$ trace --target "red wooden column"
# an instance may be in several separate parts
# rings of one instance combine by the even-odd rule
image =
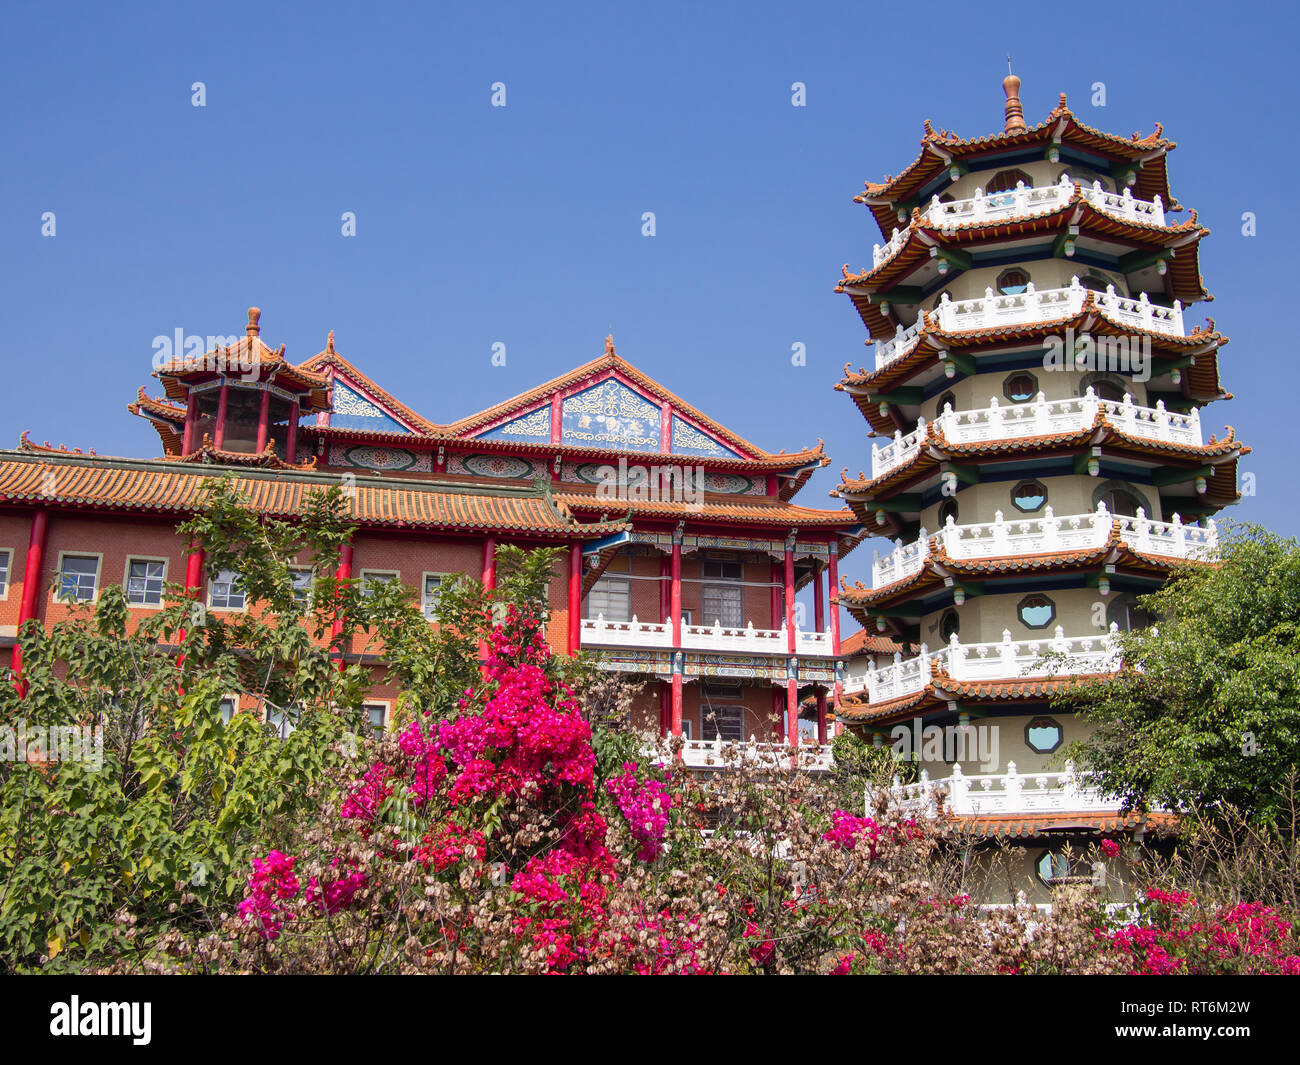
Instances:
[[[496,565],[495,554],[497,543],[496,538],[489,536],[484,540],[483,549],[482,574],[482,584],[485,591],[492,591],[495,587],[495,581]]]
[[[838,546],[837,542],[831,542],[828,567],[830,618],[830,623],[832,638],[832,654],[838,656],[841,652],[839,606],[840,590],[838,572]]]
[[[792,675],[788,676],[786,683],[786,740],[792,746],[797,746],[799,741],[798,712],[798,682],[792,671],[797,670],[796,648],[795,602],[794,537],[793,533],[786,541],[784,553],[784,581],[785,623],[787,634],[788,650],[791,656],[789,667]]]
[[[44,561],[48,539],[48,512],[43,508],[34,510],[23,574],[23,588],[17,625],[20,633],[23,624],[37,616],[37,601],[43,586]],[[11,664],[15,679],[15,687],[21,697],[27,694],[27,684],[21,679],[22,665],[20,644],[14,643]]]
[[[194,448],[194,434],[197,421],[197,396],[191,388],[188,393],[182,445],[182,454],[189,454]]]
[[[257,453],[260,454],[265,450],[269,436],[269,406],[271,395],[269,388],[263,387],[261,395],[257,443]]]
[[[787,631],[788,651],[793,654],[796,650],[795,605],[794,544],[792,539],[787,540],[784,555],[784,579],[785,623]]]
[[[202,548],[191,543],[191,548],[187,555],[184,588],[184,593],[186,597],[197,601],[202,591],[203,569],[205,554]],[[187,629],[181,628],[177,633],[177,644],[183,643],[187,633]],[[176,662],[178,668],[184,665],[184,653],[179,653]]]
[[[683,655],[681,650],[682,636],[681,554],[683,530],[680,525],[673,534],[670,570],[671,582],[670,606],[672,619],[672,640],[674,651],[674,666],[672,680],[671,732],[675,736],[680,736],[682,732],[683,694]]]
[[[787,742],[792,746],[798,746],[799,740],[799,725],[798,682],[795,676],[791,675],[786,680],[786,734]]]
[[[582,575],[582,551],[580,543],[572,543],[569,552],[568,599],[568,652],[570,656],[577,655],[581,646],[581,597]]]
[[[299,402],[296,398],[290,401],[289,414],[289,420],[287,430],[285,461],[290,464],[294,464],[296,451],[298,424],[301,413]]]
[[[342,581],[350,579],[352,575],[354,552],[354,546],[351,539],[341,547],[340,560],[335,575],[337,580]],[[332,637],[336,638],[343,632],[344,620],[341,612],[336,610],[336,614],[332,628]],[[341,648],[337,652],[338,669],[342,673],[346,668],[346,660]]]
[[[217,414],[214,434],[213,447],[218,450],[222,449],[224,442],[225,423],[227,414],[229,389],[228,384],[223,377],[220,388]]]

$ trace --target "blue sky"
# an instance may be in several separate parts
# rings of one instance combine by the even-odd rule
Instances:
[[[1159,122],[1179,146],[1169,162],[1174,193],[1214,232],[1201,247],[1202,272],[1217,301],[1190,310],[1192,323],[1211,313],[1231,340],[1220,363],[1224,386],[1237,397],[1204,413],[1208,433],[1230,422],[1254,449],[1241,468],[1255,474],[1258,494],[1231,512],[1294,535],[1300,528],[1290,467],[1296,427],[1287,238],[1294,235],[1297,152],[1284,116],[1295,110],[1294,10],[1266,4],[1179,4],[1175,19],[1138,6],[1123,16],[1029,7],[1012,19],[963,3],[880,12],[829,4],[591,5],[225,5],[9,6],[0,76],[7,165],[0,169],[0,278],[7,387],[0,396],[0,440],[12,447],[21,433],[114,454],[156,455],[155,433],[123,409],[149,377],[155,335],[239,333],[249,304],[262,306],[263,339],[299,360],[320,351],[331,328],[340,351],[429,418],[449,422],[598,356],[611,328],[620,354],[762,447],[794,449],[823,437],[833,458],[799,500],[825,507],[839,467],[870,463],[865,421],[833,386],[845,361],[865,362],[864,331],[847,298],[831,291],[845,261],[860,268],[879,236],[853,194],[916,158],[924,118],[969,137],[1001,128],[1006,52],[1012,53],[1029,123],[1040,121],[1063,90],[1083,121],[1122,135]],[[845,568],[865,578],[871,551],[859,551]],[[792,82],[807,84],[807,107],[791,107]],[[342,212],[356,212],[356,237],[340,235]],[[1242,212],[1256,212],[1257,236],[1241,236]],[[1107,107],[1090,106],[1091,85],[1105,82]],[[44,211],[56,212],[57,236],[41,237]],[[492,83],[505,83],[507,107],[491,107]],[[206,107],[191,106],[193,82],[206,83]],[[791,366],[791,344],[806,345],[807,366]],[[657,235],[641,236],[644,211],[655,212]],[[491,364],[495,342],[506,344],[506,367]]]

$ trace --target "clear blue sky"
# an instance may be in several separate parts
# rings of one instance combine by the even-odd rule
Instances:
[[[867,359],[863,329],[847,298],[831,291],[845,261],[860,268],[879,236],[852,194],[916,158],[924,118],[969,137],[999,129],[1006,53],[1012,52],[1029,122],[1040,121],[1063,90],[1084,121],[1123,135],[1159,122],[1179,146],[1169,162],[1174,193],[1215,232],[1202,246],[1202,271],[1217,302],[1192,308],[1192,322],[1211,312],[1232,341],[1222,356],[1223,385],[1237,397],[1206,412],[1207,433],[1230,422],[1254,449],[1241,468],[1256,475],[1259,494],[1231,512],[1292,534],[1300,531],[1292,454],[1300,427],[1293,360],[1295,196],[1295,9],[1254,3],[1091,9],[942,4],[882,11],[826,4],[551,5],[496,3],[449,7],[203,5],[8,5],[0,77],[6,166],[0,169],[0,285],[6,350],[0,440],[12,447],[21,433],[114,454],[156,455],[156,434],[122,409],[149,377],[155,335],[239,333],[248,304],[263,307],[263,339],[299,360],[319,351],[333,328],[339,350],[429,418],[446,422],[515,394],[598,354],[611,327],[619,352],[744,436],[772,450],[825,440],[834,460],[799,499],[824,507],[838,468],[869,463],[866,424],[846,397],[831,390],[844,363]],[[845,568],[865,578],[871,551],[859,550]],[[807,83],[807,107],[791,107],[792,82]],[[1242,212],[1257,213],[1258,236],[1241,236]],[[491,84],[505,82],[507,107],[490,107]],[[356,212],[357,237],[340,235],[342,212]],[[191,107],[192,82],[206,83],[206,108]],[[40,236],[44,211],[56,212],[57,236]],[[1107,107],[1089,105],[1095,81],[1106,83]],[[642,212],[656,213],[657,236],[641,236]],[[507,366],[491,366],[493,343],[507,344]],[[793,343],[806,344],[807,366],[791,366]]]

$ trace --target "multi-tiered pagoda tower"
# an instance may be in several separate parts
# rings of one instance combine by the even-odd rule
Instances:
[[[1016,76],[1007,77],[1004,131],[971,141],[926,125],[920,156],[901,173],[859,194],[885,238],[862,273],[845,272],[837,289],[849,295],[875,343],[874,362],[841,380],[876,436],[869,470],[843,475],[838,491],[871,531],[894,540],[894,549],[874,562],[871,583],[842,588],[841,601],[866,628],[920,649],[866,675],[841,708],[840,721],[877,743],[895,744],[898,724],[952,726],[950,743],[914,744],[925,780],[946,785],[959,830],[979,839],[1012,838],[1025,847],[1025,880],[1041,891],[1078,871],[1082,840],[1145,831],[1151,819],[1119,816],[1118,805],[1085,788],[1054,756],[1086,727],[1050,706],[1050,696],[1072,674],[1105,673],[1116,668],[1110,635],[1143,623],[1136,599],[1159,586],[1175,566],[1206,557],[1217,541],[1212,514],[1237,500],[1237,458],[1248,451],[1232,434],[1203,436],[1201,407],[1221,398],[1217,353],[1226,342],[1213,323],[1193,327],[1184,319],[1190,304],[1208,299],[1198,266],[1199,242],[1208,233],[1170,194],[1165,159],[1175,145],[1160,134],[1115,136],[1082,125],[1061,99],[1043,123],[1025,125]],[[1048,670],[1043,657],[1054,650],[1069,658]],[[990,726],[997,732],[995,757],[989,756]]]

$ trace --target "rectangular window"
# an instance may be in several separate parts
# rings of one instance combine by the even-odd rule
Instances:
[[[727,562],[706,560],[701,563],[701,576],[706,580],[743,581],[743,564],[736,562]]]
[[[237,709],[237,698],[233,696],[222,697],[219,706],[220,719],[224,725],[230,723]]]
[[[707,701],[702,705],[701,712],[703,724],[703,739],[712,740],[720,736],[723,741],[738,742],[744,739],[744,706],[719,704],[711,706]]]
[[[162,606],[166,564],[162,560],[128,559],[127,568],[126,595],[128,603],[135,606]]]
[[[400,571],[362,570],[360,576],[362,594],[368,596],[383,583],[400,579]]]
[[[100,559],[96,556],[65,555],[61,557],[60,566],[58,599],[71,602],[88,602],[93,600],[96,593]]]
[[[294,731],[296,726],[291,712],[276,709],[267,704],[265,711],[264,720],[282,740]]]
[[[363,704],[372,734],[376,740],[381,740],[385,731],[387,712],[387,706],[383,704]]]
[[[309,608],[311,590],[314,579],[314,572],[309,567],[290,567],[293,599],[296,605],[305,612]]]
[[[0,550],[0,599],[7,597],[8,590],[10,579],[10,573],[12,557],[12,551],[7,550]]]
[[[744,627],[743,612],[743,587],[737,586],[706,584],[702,591],[702,625],[709,626],[719,622],[724,628],[740,628]]]
[[[232,570],[222,570],[211,582],[209,590],[209,606],[214,609],[243,610],[246,604],[245,594],[240,584],[238,573]]]
[[[431,620],[435,617],[442,584],[445,575],[441,574],[426,573],[423,578],[421,601],[421,608],[425,617]]]
[[[605,621],[625,623],[631,621],[630,600],[630,581],[603,577],[593,586],[588,596],[587,618],[603,617]]]

